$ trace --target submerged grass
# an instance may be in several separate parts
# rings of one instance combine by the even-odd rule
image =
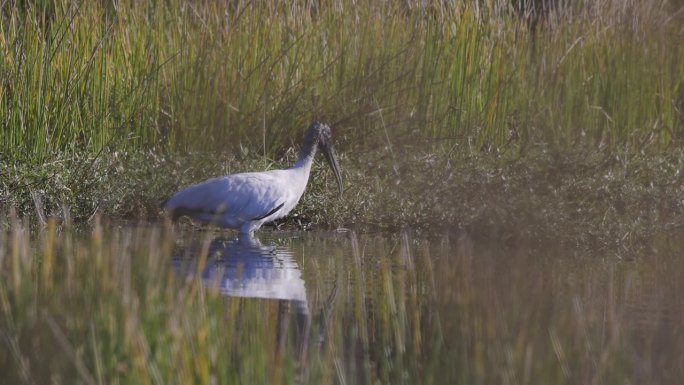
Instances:
[[[330,226],[359,222],[382,226],[470,225],[476,213],[498,204],[496,212],[510,218],[519,215],[515,205],[529,195],[523,183],[539,183],[535,192],[566,177],[586,186],[598,199],[580,202],[597,208],[588,217],[596,227],[602,210],[610,211],[615,195],[596,192],[605,186],[595,175],[620,175],[635,201],[649,200],[650,190],[639,188],[643,183],[674,187],[680,177],[648,166],[665,160],[662,170],[678,169],[684,116],[684,50],[681,46],[682,4],[677,0],[621,1],[581,1],[533,15],[516,13],[515,2],[491,0],[473,3],[391,2],[273,3],[159,1],[151,3],[128,1],[96,3],[53,0],[39,3],[5,2],[0,17],[0,206],[15,206],[24,216],[37,211],[83,221],[98,213],[114,217],[157,216],[156,205],[177,188],[223,172],[283,165],[291,161],[303,128],[312,119],[331,121],[353,194],[321,215],[307,198],[302,209]],[[486,175],[500,175],[518,184],[496,184]],[[467,198],[488,193],[482,209]],[[332,197],[317,184],[309,197]],[[570,204],[560,203],[551,210],[566,210],[576,198],[567,188]],[[610,226],[642,226],[628,217]],[[681,202],[670,196],[668,206],[681,213]],[[424,192],[439,177],[436,190],[449,196]],[[573,212],[559,211],[547,217],[573,217]],[[648,216],[640,207],[627,206],[626,211]],[[579,161],[588,167],[555,167]],[[619,173],[619,165],[637,173]],[[526,204],[536,216],[533,200]],[[485,215],[481,221],[500,221]]]
[[[169,228],[153,226],[118,227],[96,222],[90,232],[60,231],[53,220],[37,235],[16,218],[5,218],[9,228],[0,232],[0,345],[0,370],[8,383],[220,383],[307,383],[318,384],[361,383],[492,383],[678,383],[682,375],[681,305],[675,301],[682,265],[679,242],[657,242],[659,254],[629,263],[589,256],[579,259],[566,255],[562,248],[546,247],[543,255],[529,252],[529,248],[505,248],[475,241],[466,234],[445,234],[438,243],[415,239],[406,233],[390,238],[345,234],[273,239],[292,251],[306,285],[308,314],[299,314],[285,301],[223,297],[215,286],[203,284],[201,274],[206,262],[211,233],[199,233],[201,248],[182,253],[196,268],[185,272],[170,265],[178,239]],[[199,234],[181,234],[184,243]]]

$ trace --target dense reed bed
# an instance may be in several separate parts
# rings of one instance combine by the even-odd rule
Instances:
[[[684,59],[681,0],[620,1],[580,1],[531,13],[508,1],[452,2],[295,2],[287,5],[276,2],[131,1],[75,2],[52,0],[38,3],[4,2],[0,17],[0,205],[39,218],[53,216],[83,222],[97,213],[113,217],[156,217],[158,203],[179,187],[220,173],[288,165],[305,125],[314,118],[332,123],[349,185],[357,183],[344,205],[335,202],[323,187],[314,187],[315,199],[308,200],[302,210],[318,217],[316,222],[334,226],[359,222],[382,226],[429,225],[471,226],[472,204],[499,210],[493,202],[462,204],[458,196],[407,195],[406,191],[425,191],[422,169],[441,176],[439,189],[475,197],[477,190],[462,191],[463,179],[448,177],[455,174],[475,181],[473,187],[487,186],[493,175],[541,183],[534,190],[553,191],[546,179],[564,177],[609,191],[598,200],[568,205],[604,206],[607,212],[622,197],[593,176],[616,172],[636,202],[652,199],[647,185],[663,193],[679,183],[679,176],[667,171],[679,168],[684,99]],[[491,189],[490,197],[513,202],[525,199],[525,189]],[[670,195],[669,212],[682,213],[681,201]],[[563,167],[577,162],[586,164],[578,174]],[[636,207],[634,216],[653,216],[649,205],[643,214]],[[595,223],[603,218],[600,208],[590,217]],[[617,227],[639,227],[628,219]],[[556,217],[572,217],[572,212],[558,212]],[[438,219],[426,214],[444,212]]]
[[[404,144],[408,137],[449,145],[466,141],[476,148],[502,148],[511,140],[529,141],[546,140],[565,146],[584,141],[594,145],[642,147],[653,142],[664,145],[678,140],[681,129],[678,113],[682,78],[681,11],[678,1],[614,2],[585,1],[544,14],[533,30],[507,1],[454,5],[425,2],[352,3],[344,1],[322,4],[299,2],[289,5],[270,3],[156,2],[149,4],[125,1],[100,3],[49,1],[38,4],[8,3],[3,6],[0,44],[3,54],[2,150],[12,159],[24,155],[41,161],[71,147],[96,152],[106,146],[134,149],[161,141],[172,148],[237,149],[240,144],[258,153],[273,155],[300,134],[300,128],[315,116],[339,123],[339,129],[353,147],[384,140],[383,126],[391,140]]]
[[[331,384],[349,383],[498,384],[578,383],[678,383],[682,376],[682,304],[676,300],[682,271],[681,242],[666,237],[653,241],[659,253],[628,262],[546,246],[542,254],[525,247],[508,248],[461,235],[445,234],[439,241],[418,240],[406,233],[385,238],[372,235],[310,233],[302,237],[270,235],[263,242],[290,250],[305,282],[307,312],[285,301],[222,296],[217,285],[201,280],[214,234],[204,232],[175,234],[165,226],[101,226],[98,220],[90,232],[60,231],[53,220],[42,233],[32,233],[26,223],[9,218],[8,229],[0,232],[0,372],[7,383],[163,384],[292,383]],[[185,271],[171,266],[176,257],[196,267]],[[190,244],[193,239],[200,247],[176,254],[178,244]]]

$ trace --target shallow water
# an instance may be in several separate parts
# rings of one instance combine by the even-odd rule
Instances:
[[[534,384],[534,365],[540,366],[564,380],[585,382],[605,378],[601,366],[611,359],[619,360],[617,378],[629,378],[638,381],[683,379],[684,338],[682,334],[684,301],[680,295],[684,265],[675,246],[665,238],[661,249],[624,261],[614,256],[591,255],[579,256],[573,251],[539,247],[533,250],[498,246],[476,241],[466,233],[443,235],[439,240],[415,240],[408,233],[389,235],[359,235],[352,233],[310,233],[290,234],[264,233],[255,243],[246,245],[243,239],[219,237],[209,241],[209,261],[201,275],[206,287],[219,286],[223,295],[290,301],[292,312],[325,318],[330,305],[347,309],[337,316],[351,322],[347,337],[361,338],[354,330],[362,321],[384,319],[403,335],[392,341],[400,352],[415,341],[402,341],[432,334],[435,339],[423,343],[440,345],[440,349],[464,360],[444,367],[446,378],[492,379]],[[175,264],[189,259],[192,271],[194,257],[209,239],[204,235],[191,247],[176,248]],[[379,367],[370,353],[345,365]],[[374,380],[377,373],[353,373],[365,382]],[[373,336],[369,334],[366,349],[372,350]],[[380,325],[364,325],[376,334]],[[362,303],[362,309],[351,309]]]
[[[46,231],[36,236],[14,230],[0,236],[3,351],[0,355],[0,371],[14,383],[71,383],[69,377],[88,382],[235,383],[514,383],[676,383],[684,377],[684,316],[682,241],[675,236],[663,236],[627,260],[612,255],[585,255],[555,246],[504,246],[464,233],[446,233],[432,239],[419,239],[406,232],[395,234],[356,234],[352,232],[259,233],[255,239],[239,238],[234,234],[203,231],[174,231],[158,226],[113,226],[84,235]]]

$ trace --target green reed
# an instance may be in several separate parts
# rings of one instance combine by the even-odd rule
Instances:
[[[453,6],[419,2],[375,4],[338,1],[317,8],[302,1],[288,5],[273,3],[153,2],[79,3],[51,0],[37,4],[11,3],[4,6],[0,23],[0,48],[3,52],[0,115],[3,133],[0,149],[10,158],[26,154],[39,160],[70,149],[97,152],[103,147],[134,149],[159,143],[176,148],[248,149],[270,155],[290,144],[309,120],[319,118],[336,123],[352,148],[386,141],[386,130],[391,140],[403,144],[417,135],[427,145],[467,142],[477,149],[503,148],[513,140],[555,142],[562,148],[579,142],[640,147],[675,143],[681,130],[681,86],[684,70],[682,51],[677,38],[677,2],[655,1],[629,3],[585,1],[547,15],[532,31],[504,0]]]

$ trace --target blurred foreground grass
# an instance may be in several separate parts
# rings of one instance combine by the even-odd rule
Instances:
[[[543,248],[507,247],[463,234],[445,233],[437,240],[417,239],[405,232],[385,237],[372,235],[309,233],[299,237],[271,235],[264,241],[291,250],[305,282],[308,310],[304,318],[284,301],[222,296],[215,285],[201,281],[212,232],[176,233],[164,226],[100,224],[98,218],[91,232],[59,231],[54,220],[40,233],[31,232],[25,221],[2,217],[7,224],[0,234],[0,368],[5,383],[163,384],[296,383],[327,384],[353,383],[430,384],[647,383],[676,384],[683,376],[682,304],[677,301],[683,269],[680,238],[662,236],[652,240],[652,249],[630,262],[600,254],[581,254],[550,244]],[[175,244],[195,238],[204,246],[182,255],[197,268],[184,273],[172,267]]]

